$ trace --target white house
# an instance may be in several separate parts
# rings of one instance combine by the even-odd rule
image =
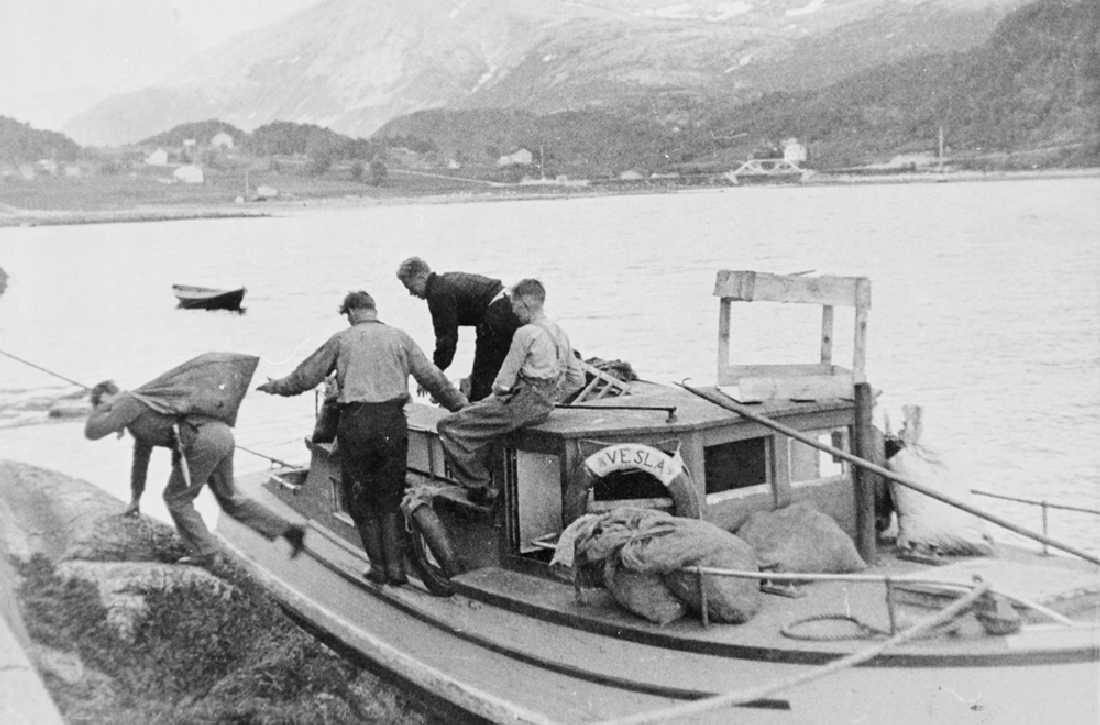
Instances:
[[[232,149],[236,146],[232,136],[225,132],[219,132],[212,137],[210,141],[210,146],[215,148]]]
[[[525,166],[533,164],[533,153],[525,148],[521,148],[507,155],[501,156],[497,162],[498,167],[521,165]]]
[[[174,170],[172,175],[177,180],[184,183],[196,184],[200,184],[204,183],[204,174],[202,168],[193,165],[182,166]]]
[[[168,152],[162,148],[158,148],[148,155],[145,160],[145,163],[150,166],[164,167],[168,165]]]
[[[636,169],[623,170],[619,175],[619,179],[625,181],[636,181],[643,180],[645,176],[644,172]]]
[[[805,146],[799,143],[797,139],[792,137],[784,140],[782,146],[783,148],[784,160],[796,165],[806,162],[808,158],[808,152]]]

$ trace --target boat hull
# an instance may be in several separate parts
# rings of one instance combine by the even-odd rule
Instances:
[[[800,601],[774,598],[775,621],[761,615],[749,625],[702,627],[698,621],[684,620],[662,628],[641,621],[607,603],[605,593],[580,600],[572,586],[490,566],[455,577],[455,597],[432,597],[416,582],[404,587],[377,587],[361,577],[368,562],[360,551],[331,527],[310,522],[306,555],[295,559],[232,520],[222,516],[216,529],[226,543],[284,605],[320,635],[393,677],[451,718],[497,722],[581,722],[631,716],[726,692],[753,689],[815,672],[820,666],[875,642],[791,642],[759,633],[795,616]],[[862,666],[765,696],[736,711],[753,724],[842,722],[949,723],[1035,722],[1094,723],[1100,715],[1097,629],[1074,632],[1032,632],[980,642],[912,643]],[[247,491],[291,516],[294,511],[254,479],[241,482]],[[725,707],[691,721],[728,722],[735,716]]]
[[[241,311],[241,304],[247,288],[241,288],[233,290],[221,290],[173,285],[173,291],[177,299],[179,307],[183,309],[216,310]]]

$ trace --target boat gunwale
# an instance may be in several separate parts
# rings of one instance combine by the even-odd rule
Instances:
[[[514,576],[529,576],[564,587],[569,585],[553,579],[510,571],[499,567],[483,567],[450,580],[457,594],[517,614],[582,631],[667,650],[722,657],[732,659],[798,665],[822,665],[849,654],[854,648],[842,650],[817,650],[750,645],[704,639],[697,636],[656,630],[646,622],[631,622],[599,616],[584,616],[498,593],[464,580],[474,573],[498,569]],[[860,667],[894,667],[917,668],[1022,666],[1100,662],[1100,642],[1094,638],[1086,642],[1055,648],[976,653],[903,651],[882,653]],[[371,595],[382,599],[419,620],[478,644],[483,643],[422,609],[418,609],[387,592],[372,587],[361,578],[307,548],[307,553],[322,565]],[[338,534],[311,518],[310,526],[327,538],[345,546]],[[529,656],[493,642],[488,648],[532,664]],[[1084,638],[1093,630],[1065,627],[1066,632],[1077,631]],[[1005,636],[988,635],[1003,642]]]

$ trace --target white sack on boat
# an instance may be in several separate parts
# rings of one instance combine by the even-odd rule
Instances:
[[[897,541],[899,549],[925,551],[932,549],[944,554],[993,555],[992,540],[985,531],[983,523],[973,515],[894,482],[892,490],[897,511],[899,532]],[[888,468],[901,476],[967,504],[971,504],[971,497],[968,487],[953,476],[947,466],[926,448],[913,444],[904,447],[888,461]]]
[[[753,547],[762,566],[775,566],[775,571],[795,573],[846,573],[862,571],[867,566],[857,551],[852,540],[831,517],[817,510],[808,502],[803,501],[775,511],[754,512],[736,534]]]

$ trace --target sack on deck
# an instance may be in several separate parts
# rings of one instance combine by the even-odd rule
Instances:
[[[759,588],[759,580],[716,575],[704,575],[704,586],[706,592],[708,617],[713,621],[731,623],[742,623],[751,619],[760,608],[763,597]],[[757,570],[755,555],[751,547],[733,535],[729,534],[735,543],[714,550],[692,564],[709,567],[749,571]],[[677,571],[664,576],[665,583],[676,597],[685,603],[692,612],[699,614],[702,610],[698,575],[689,571]]]
[[[660,625],[664,625],[683,617],[687,611],[685,604],[672,594],[659,575],[637,573],[617,564],[613,558],[606,560],[603,572],[603,581],[605,586],[619,605],[631,612]]]
[[[220,420],[231,426],[235,425],[238,411],[259,361],[258,357],[232,353],[206,353],[185,362],[130,392],[157,412],[173,416],[200,415]]]
[[[942,554],[993,555],[992,541],[985,531],[982,521],[973,515],[899,484],[894,483],[892,490],[898,513],[898,548],[904,550],[933,549]],[[965,503],[970,503],[971,495],[966,485],[954,478],[947,467],[925,448],[914,444],[903,448],[889,460],[889,468],[903,477]]]
[[[858,553],[852,540],[831,517],[817,510],[808,502],[798,502],[780,510],[752,513],[736,534],[753,547],[762,565],[775,565],[778,572],[799,573],[846,573],[862,571],[867,566]]]
[[[737,536],[709,522],[697,519],[670,518],[638,533],[620,549],[620,559],[624,567],[643,574],[662,574],[671,592],[693,612],[700,613],[702,608],[697,574],[678,570],[695,565],[750,571],[757,571],[757,559],[752,547]],[[716,575],[705,576],[708,616],[715,621],[738,623],[748,621],[760,607],[761,599],[758,580]]]

